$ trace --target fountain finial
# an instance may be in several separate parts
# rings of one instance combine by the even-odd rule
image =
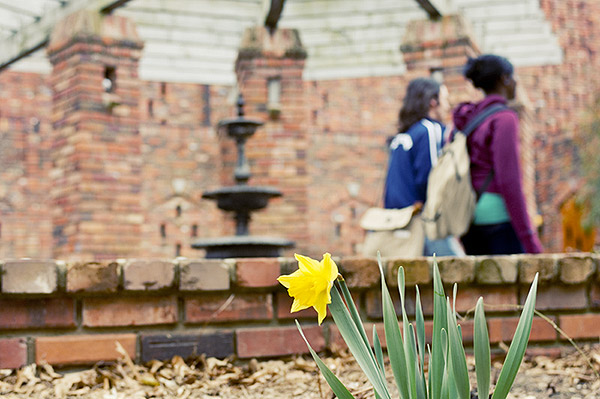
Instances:
[[[239,93],[238,98],[236,103],[238,111],[238,117],[240,117],[244,116],[244,112],[243,107],[245,104],[245,102],[241,93]]]

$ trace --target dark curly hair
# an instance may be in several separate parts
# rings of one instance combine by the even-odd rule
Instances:
[[[439,99],[440,83],[433,79],[429,78],[418,78],[413,80],[409,83],[403,103],[399,113],[399,132],[405,132],[415,123],[426,117],[429,113],[431,99]]]
[[[497,55],[487,54],[474,58],[469,58],[463,72],[465,77],[472,81],[473,85],[487,93],[496,89],[502,77],[506,75],[512,75],[514,70],[513,65],[505,58]]]

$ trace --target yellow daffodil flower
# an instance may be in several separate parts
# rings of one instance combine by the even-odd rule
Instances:
[[[281,284],[288,289],[288,294],[295,299],[291,309],[291,313],[312,307],[318,312],[318,323],[320,325],[326,316],[327,310],[327,305],[331,303],[331,298],[330,291],[334,282],[338,275],[338,270],[337,266],[329,253],[325,253],[321,262],[308,257],[296,254],[294,254],[300,268],[290,275],[282,275],[277,279]]]

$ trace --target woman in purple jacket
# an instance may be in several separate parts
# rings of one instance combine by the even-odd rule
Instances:
[[[479,192],[484,188],[477,204],[474,220],[468,232],[461,238],[467,254],[474,255],[493,254],[540,253],[543,249],[529,217],[522,185],[519,150],[519,121],[516,113],[508,108],[492,115],[470,134],[467,141],[471,162],[471,176],[474,189]],[[505,104],[515,98],[516,82],[513,76],[513,67],[507,59],[494,55],[484,55],[469,60],[463,72],[474,86],[483,90],[487,96],[479,103],[462,103],[454,110],[453,119],[456,128],[461,129],[476,115],[489,106],[496,104]],[[486,179],[489,183],[485,189]]]

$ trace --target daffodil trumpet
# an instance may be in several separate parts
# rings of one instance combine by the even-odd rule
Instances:
[[[327,313],[327,305],[331,303],[331,291],[334,282],[338,277],[338,267],[332,259],[330,253],[325,253],[322,260],[318,261],[306,256],[295,254],[295,257],[298,262],[299,269],[289,275],[282,275],[277,279],[281,284],[288,289],[288,294],[295,299],[292,304],[291,313],[312,307],[317,311],[319,326],[325,318]]]

